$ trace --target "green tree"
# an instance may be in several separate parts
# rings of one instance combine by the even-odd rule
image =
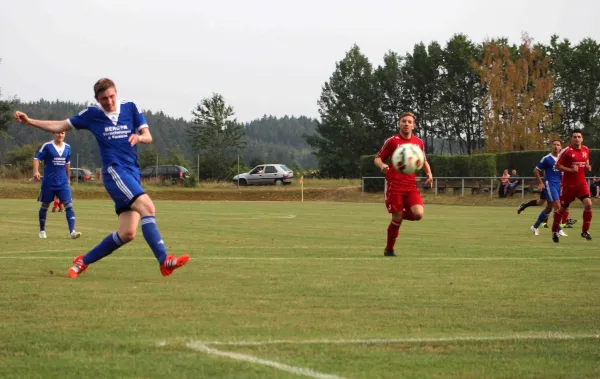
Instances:
[[[404,59],[404,63],[402,67],[402,78],[403,82],[402,86],[408,99],[408,103],[410,108],[405,110],[414,112],[417,118],[415,128],[415,132],[421,136],[425,143],[426,152],[432,153],[433,144],[433,140],[435,133],[433,125],[435,121],[433,110],[434,105],[440,94],[439,82],[440,74],[440,68],[442,64],[442,50],[440,46],[437,42],[432,42],[427,47],[422,43],[415,45],[412,54],[407,53]]]
[[[231,171],[237,154],[246,144],[243,138],[243,128],[234,117],[233,107],[226,104],[222,95],[214,93],[211,97],[203,99],[192,113],[194,117],[192,124],[188,127],[188,132],[192,145],[199,150],[202,158],[200,172],[201,177],[217,180],[228,179],[223,173]],[[201,171],[204,166],[204,172]]]
[[[33,159],[38,151],[38,147],[30,144],[26,144],[7,152],[6,157],[6,162],[21,168],[25,170],[30,170],[33,166]]]
[[[190,167],[190,161],[186,160],[183,154],[179,145],[168,149],[167,156],[162,162],[162,164],[169,165],[175,165],[182,166],[188,168]]]
[[[442,53],[442,71],[439,83],[440,96],[435,104],[432,116],[436,121],[436,135],[449,142],[448,146],[452,149],[453,142],[458,142],[461,153],[471,154],[483,147],[481,103],[481,99],[485,93],[477,72],[473,66],[473,62],[481,62],[482,47],[475,44],[462,34],[456,34],[448,41]]]
[[[138,164],[142,170],[147,167],[152,166],[159,164],[158,159],[158,154],[155,147],[152,145],[140,147],[138,151]]]
[[[322,175],[330,177],[357,177],[359,173],[359,156],[378,151],[385,138],[389,136],[389,127],[385,125],[379,102],[379,94],[371,63],[360,51],[359,47],[354,45],[342,60],[336,64],[336,68],[329,81],[322,86],[322,93],[318,102],[321,119],[317,127],[317,135],[307,136],[307,141],[314,149]]]

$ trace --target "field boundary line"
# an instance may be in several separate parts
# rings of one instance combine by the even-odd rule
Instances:
[[[282,340],[234,341],[193,341],[190,343],[198,343],[206,346],[210,345],[215,346],[252,346],[275,345],[281,345],[285,344],[292,345],[325,344],[336,345],[355,345],[364,344],[368,345],[379,344],[397,344],[404,343],[408,344],[431,343],[472,342],[505,341],[541,340],[556,341],[572,340],[595,339],[600,339],[600,330],[598,333],[578,334],[571,334],[556,332],[525,333],[508,335],[484,336],[459,336],[437,337],[422,337],[392,338],[382,339],[378,338],[368,339],[336,339]]]
[[[317,379],[343,379],[338,376],[318,372],[308,368],[292,366],[278,362],[264,359],[249,355],[219,350],[212,348],[201,342],[197,341],[194,341],[186,343],[186,347],[196,351],[220,357],[223,357],[232,359],[270,367],[293,374],[305,376]]]

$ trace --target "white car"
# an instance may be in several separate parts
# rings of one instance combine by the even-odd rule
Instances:
[[[233,177],[234,184],[239,184],[240,186],[253,185],[277,185],[290,184],[293,179],[293,171],[283,164],[265,164],[257,166],[247,173],[237,175]]]

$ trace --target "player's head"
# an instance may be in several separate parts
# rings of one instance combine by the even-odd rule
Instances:
[[[514,176],[518,175],[517,174],[517,170],[516,169],[512,169],[511,174]]]
[[[403,136],[408,138],[412,136],[412,133],[414,129],[416,118],[414,114],[410,112],[406,112],[402,114],[401,113],[398,125],[400,132]]]
[[[66,132],[63,131],[63,132],[54,133],[54,142],[58,143],[62,143],[63,142],[65,138]]]
[[[558,139],[553,139],[552,142],[551,146],[552,148],[552,153],[557,154],[562,150],[562,144],[560,140]]]
[[[582,130],[580,129],[573,129],[571,132],[571,142],[574,146],[579,147],[580,147],[583,141]]]
[[[117,93],[115,83],[111,80],[107,78],[102,78],[95,83],[94,88],[95,99],[100,103],[103,109],[107,112],[115,112],[117,104]]]

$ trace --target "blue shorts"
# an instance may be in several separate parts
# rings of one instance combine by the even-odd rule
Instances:
[[[552,203],[552,202],[560,200],[559,194],[560,192],[560,183],[554,184],[550,183],[546,181],[544,184],[545,188],[541,191],[540,195],[540,199],[546,200],[547,202]]]
[[[62,203],[67,203],[72,201],[71,189],[69,185],[64,186],[60,187],[51,186],[53,187],[47,187],[42,186],[39,193],[38,200],[44,204],[51,204],[54,200],[56,195]]]
[[[131,209],[131,205],[137,198],[145,193],[141,185],[139,169],[131,169],[121,166],[110,166],[103,173],[103,182],[106,189],[115,204],[115,209],[117,214],[120,214]]]

